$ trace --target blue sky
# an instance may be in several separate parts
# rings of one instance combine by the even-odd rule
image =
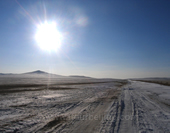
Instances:
[[[27,0],[18,0],[18,4],[16,0],[0,0],[0,73],[19,73],[37,70],[41,70],[62,75],[83,75],[102,78],[116,78],[161,77],[170,77],[170,5],[170,1],[166,0],[143,0],[139,1],[133,0],[123,0],[119,1],[115,0],[52,0],[45,1]],[[57,52],[51,51],[45,51],[39,48],[35,40],[36,24],[46,21],[55,21],[58,25],[58,29],[64,36],[61,48]]]

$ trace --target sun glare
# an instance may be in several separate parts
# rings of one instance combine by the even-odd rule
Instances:
[[[55,51],[59,49],[60,48],[62,39],[62,35],[61,34],[57,28],[56,23],[54,22],[48,23],[50,22],[46,22],[44,23],[43,23],[37,26],[37,31],[35,37],[36,40],[41,49],[45,50],[50,51],[54,50]]]

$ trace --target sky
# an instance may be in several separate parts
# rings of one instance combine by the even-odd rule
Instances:
[[[170,0],[142,0],[138,1],[134,0],[66,0],[0,0],[0,73],[22,73],[36,70],[40,70],[61,75],[82,75],[100,78],[132,78],[155,77],[170,77]],[[61,47],[57,51],[41,49],[35,38],[37,31],[37,26],[45,22],[55,22],[58,30],[62,35]]]

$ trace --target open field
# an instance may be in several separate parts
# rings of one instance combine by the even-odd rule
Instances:
[[[42,132],[79,133],[79,132],[88,133],[92,132],[99,133],[111,133],[115,132],[124,133],[124,132],[129,133],[143,132],[152,133],[170,133],[170,87],[156,84],[127,80],[96,79],[75,79],[60,80],[53,79],[52,84],[46,84],[45,79],[35,79],[30,81],[27,79],[5,81],[9,83],[7,85],[0,81],[0,132]],[[2,82],[4,79],[0,78]]]
[[[149,78],[151,79],[147,78],[149,79],[146,78],[144,79],[138,79],[134,81],[138,81],[151,83],[154,83],[162,85],[170,86],[170,78]]]

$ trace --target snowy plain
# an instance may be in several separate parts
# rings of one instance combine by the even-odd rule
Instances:
[[[170,131],[170,87],[157,84],[128,80],[95,79],[91,78],[62,78],[58,79],[54,78],[50,80],[50,84],[46,85],[49,81],[45,78],[34,78],[6,77],[0,76],[0,132],[52,132],[71,133],[69,132],[77,133],[82,132],[87,133],[91,132],[100,133],[125,133],[169,133]]]

